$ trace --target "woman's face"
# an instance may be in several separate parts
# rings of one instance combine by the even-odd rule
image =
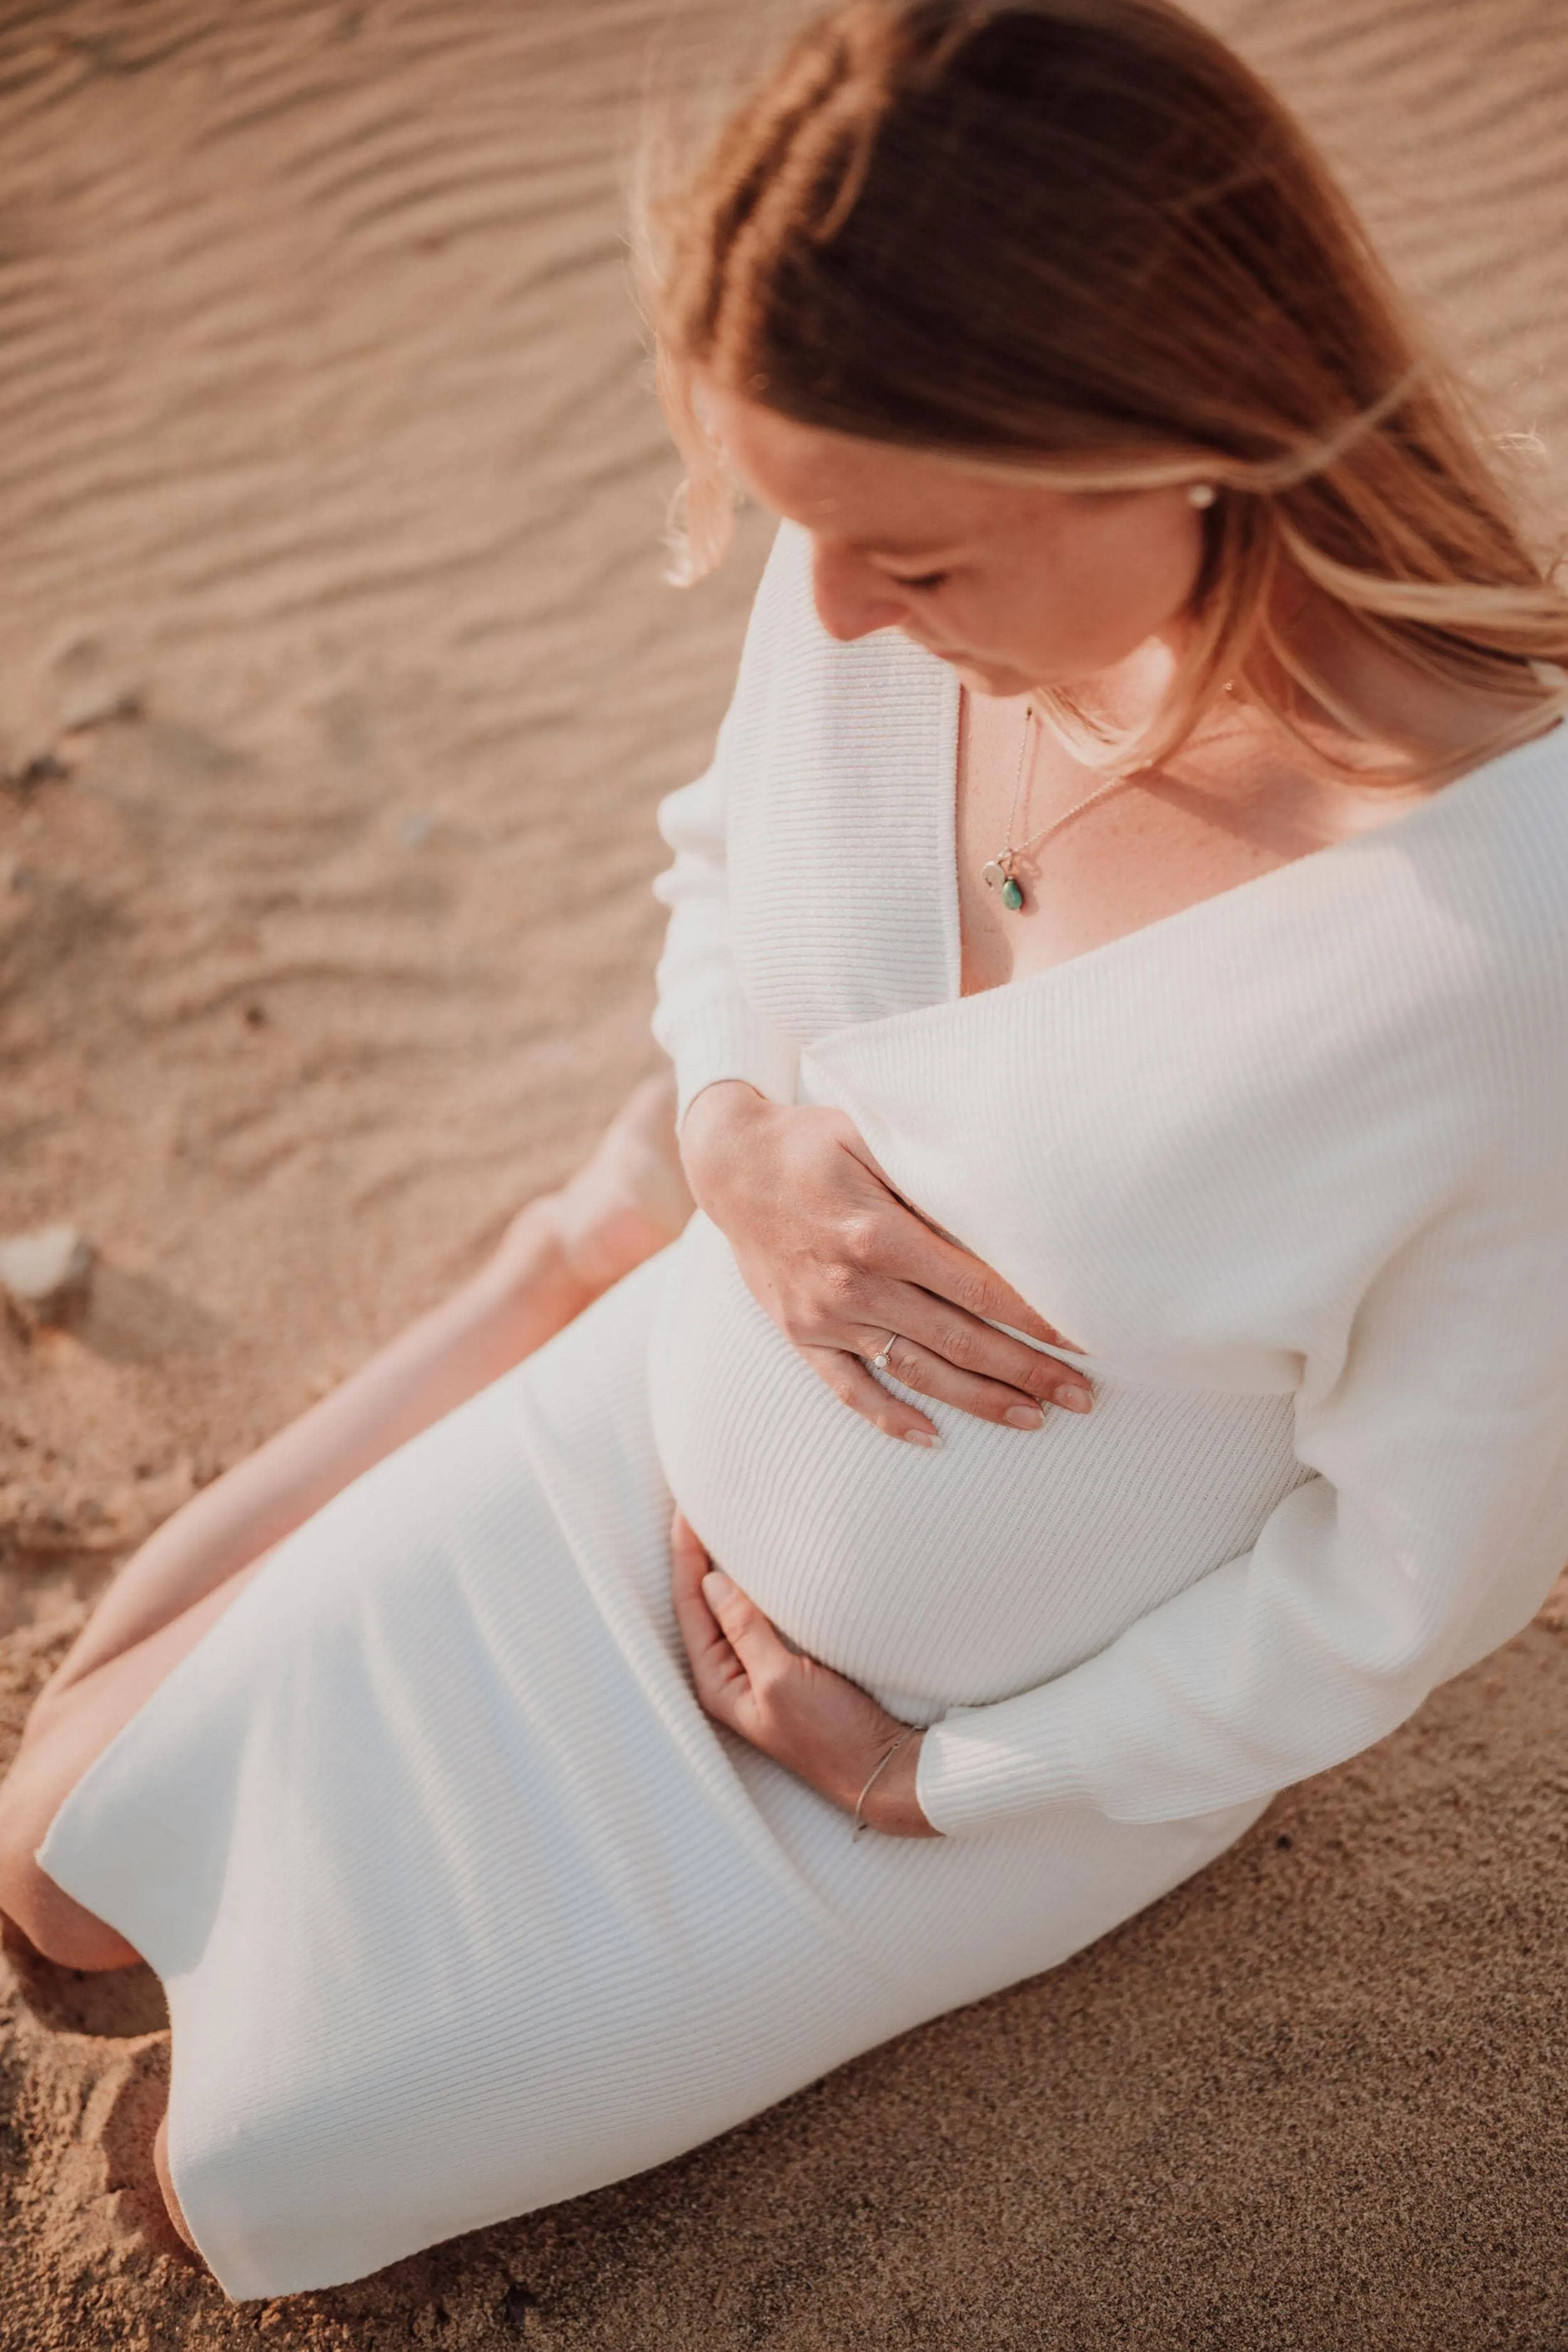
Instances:
[[[736,394],[702,383],[701,409],[742,485],[763,504],[812,533],[816,604],[826,631],[845,642],[892,626],[951,664],[970,688],[999,697],[1087,679],[1117,667],[1149,639],[1180,631],[1203,556],[1200,516],[1183,488],[1091,494],[991,479],[932,457],[800,424]]]

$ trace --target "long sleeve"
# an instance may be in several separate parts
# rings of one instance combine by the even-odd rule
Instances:
[[[725,856],[723,737],[714,763],[701,778],[664,799],[658,813],[659,830],[675,854],[675,863],[657,879],[655,892],[672,912],[658,971],[654,1034],[676,1065],[679,1118],[693,1098],[707,1085],[728,1078],[744,1079],[773,1101],[793,1100],[797,1049],[752,1008],[739,977],[731,944]]]
[[[1436,1685],[1519,1631],[1542,1602],[1568,1551],[1568,1185],[1561,1087],[1521,1105],[1512,1165],[1417,1231],[1381,1270],[1349,1318],[1342,1360],[1311,1368],[1298,1405],[1298,1454],[1317,1474],[1274,1509],[1255,1546],[1134,1622],[1102,1652],[1044,1685],[992,1705],[953,1711],[926,1736],[917,1785],[927,1817],[950,1834],[1053,1802],[1084,1802],[1120,1821],[1153,1822],[1196,1814],[1266,1793],[1344,1759],[1394,1729]]]
[[[726,856],[726,783],[731,762],[745,756],[749,730],[766,719],[769,618],[785,583],[777,543],[754,604],[733,700],[721,728],[713,762],[699,780],[666,797],[658,810],[658,826],[676,860],[654,883],[655,894],[671,911],[658,973],[654,1034],[676,1065],[679,1118],[701,1088],[721,1079],[744,1079],[773,1101],[793,1101],[798,1056],[795,1046],[754,1008],[742,983],[732,950]]]

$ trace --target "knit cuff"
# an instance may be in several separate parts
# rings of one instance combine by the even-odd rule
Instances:
[[[931,1824],[944,1835],[959,1834],[1047,1806],[1085,1802],[1086,1790],[1076,1741],[1049,1685],[1011,1699],[971,1708],[956,1708],[925,1732],[917,1763],[916,1799]]]
[[[675,1060],[678,1087],[678,1128],[697,1094],[711,1084],[732,1079],[748,1082],[771,1101],[788,1106],[795,1100],[798,1050],[738,1002],[719,1010],[710,1009],[700,1034],[683,1038]]]

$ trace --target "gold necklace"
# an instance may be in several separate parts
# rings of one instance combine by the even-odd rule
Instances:
[[[1042,726],[1033,703],[1026,703],[1025,723],[1005,846],[981,867],[981,878],[987,887],[1000,893],[1004,906],[1013,912],[1023,908],[1026,898],[1016,870],[1017,861],[1053,835],[1085,808],[1130,781],[1128,773],[1119,772],[1107,778],[1074,804],[1022,842],[1016,842],[1013,835],[1019,818],[1021,800],[1026,808],[1027,796],[1032,788],[1037,747]]]

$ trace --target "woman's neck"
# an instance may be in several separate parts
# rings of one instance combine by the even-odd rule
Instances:
[[[1545,701],[1535,714],[1518,699],[1428,674],[1370,638],[1333,602],[1294,573],[1278,583],[1271,614],[1272,635],[1300,677],[1260,645],[1226,700],[1226,735],[1242,709],[1325,784],[1358,791],[1346,771],[1363,771],[1369,789],[1424,794],[1492,755],[1503,732],[1518,742],[1549,731],[1560,714]],[[1157,710],[1188,646],[1188,628],[1179,624],[1141,646],[1124,663],[1071,690],[1087,711],[1119,732],[1142,728]]]
[[[1408,762],[1416,789],[1426,775],[1434,788],[1489,755],[1500,733],[1513,727],[1517,740],[1549,730],[1559,712],[1544,699],[1536,713],[1514,697],[1444,677],[1416,667],[1367,635],[1331,600],[1310,589],[1295,596],[1289,626],[1281,633],[1291,655],[1323,689],[1320,698],[1287,677],[1279,680],[1289,715],[1330,757],[1351,764],[1386,768],[1392,762]],[[1352,728],[1340,718],[1342,709],[1360,723]]]

